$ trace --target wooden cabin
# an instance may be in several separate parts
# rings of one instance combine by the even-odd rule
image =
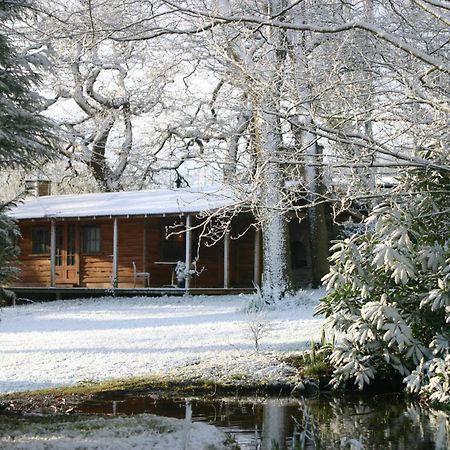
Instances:
[[[235,201],[232,194],[223,189],[211,188],[201,190],[185,189],[40,196],[27,199],[12,210],[9,214],[17,220],[21,233],[20,278],[11,287],[18,289],[45,288],[78,288],[82,289],[135,288],[168,289],[182,287],[189,289],[251,289],[260,284],[262,269],[261,233],[253,227],[254,219],[250,213],[240,213],[233,218],[229,232],[209,237],[203,225],[206,218],[219,211],[232,207]],[[299,221],[293,218],[289,224],[289,240],[291,280],[296,287],[308,285],[312,278],[312,262],[307,219]],[[182,263],[191,270],[191,276],[179,281],[176,268]]]
[[[164,190],[48,196],[27,199],[11,211],[11,216],[17,219],[22,235],[20,246],[21,276],[14,286],[53,287],[127,288],[136,287],[176,287],[180,284],[177,278],[176,268],[180,261],[189,266],[194,273],[184,281],[183,288],[252,288],[254,283],[259,284],[261,273],[260,233],[251,226],[253,220],[251,214],[241,214],[233,219],[230,231],[219,238],[201,237],[204,233],[202,214],[231,206],[233,201],[231,196],[213,189],[200,192],[188,189]]]

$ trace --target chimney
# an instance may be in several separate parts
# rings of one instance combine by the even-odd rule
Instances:
[[[25,188],[27,193],[32,196],[38,197],[51,195],[51,181],[47,180],[42,180],[37,179],[33,180],[25,180]]]

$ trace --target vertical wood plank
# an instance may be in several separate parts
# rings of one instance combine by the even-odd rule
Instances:
[[[112,276],[112,286],[113,288],[117,288],[119,284],[118,275],[118,218],[116,217],[114,218],[113,227],[113,253]]]
[[[56,284],[56,222],[55,220],[51,220],[50,239],[50,286],[55,288]]]
[[[255,286],[259,286],[261,281],[261,229],[255,229],[254,244],[254,270],[253,281]]]
[[[229,231],[227,231],[224,236],[224,252],[223,273],[223,277],[224,281],[223,286],[225,288],[229,288],[230,286],[230,235]]]
[[[145,217],[143,223],[143,241],[142,245],[143,253],[143,267],[142,271],[147,273],[148,269],[148,221],[147,217]]]
[[[186,270],[191,269],[192,253],[191,245],[192,237],[192,216],[187,214],[186,221],[186,228],[185,251],[185,260]],[[190,277],[188,276],[185,280],[185,289],[188,290],[190,286]]]

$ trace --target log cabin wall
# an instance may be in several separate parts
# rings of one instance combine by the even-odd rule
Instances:
[[[252,216],[248,215],[242,215],[234,218],[232,222],[231,231],[231,275],[231,287],[240,288],[249,288],[253,287],[254,263],[254,257],[255,251],[254,247],[255,241],[255,229],[252,225],[254,222]]]
[[[57,229],[62,230],[61,243],[57,237],[57,248],[56,285],[75,285],[89,287],[111,287],[112,256],[112,225],[111,220],[105,219],[92,220],[72,220],[56,221]],[[50,275],[50,221],[32,221],[20,220],[19,224],[21,232],[19,263],[21,269],[20,280],[13,284],[23,286],[51,286]],[[74,226],[72,230],[75,234],[75,260],[77,275],[76,280],[66,280],[62,273],[66,262],[67,229],[70,224]],[[100,251],[96,252],[84,252],[81,240],[84,228],[91,226],[99,227],[101,236]],[[37,230],[46,230],[48,236],[46,244],[47,250],[37,253],[33,249],[33,237]],[[62,256],[59,258],[60,250]]]
[[[230,287],[234,287],[238,288],[243,287],[249,288],[253,287],[254,262],[254,249],[255,229],[250,225],[254,222],[250,215],[243,215],[234,218],[231,223],[230,236],[230,259],[229,263],[230,279]],[[214,243],[212,239],[203,239],[197,263],[197,268],[202,273],[192,279],[192,287],[224,287],[224,239]],[[200,231],[196,230],[193,242],[193,254],[195,258],[198,247],[198,237]],[[198,221],[193,224],[198,225]]]
[[[118,287],[133,287],[134,283],[133,260],[135,263],[138,271],[143,271],[143,265],[144,255],[143,251],[145,234],[144,231],[145,219],[141,218],[119,218],[118,225]],[[112,253],[112,243],[113,239],[112,230],[112,223],[111,225],[111,233],[108,237],[111,247],[111,255]],[[140,278],[137,287],[144,287],[143,280]]]
[[[21,235],[20,244],[20,248],[21,252],[19,257],[20,279],[16,282],[14,284],[22,286],[50,286],[50,253],[34,254],[32,250],[32,235],[33,229],[46,229],[50,230],[50,223],[47,221],[37,221],[29,222],[21,221],[20,224]]]
[[[82,287],[111,287],[112,265],[112,247],[113,227],[111,219],[102,219],[94,220],[79,220],[78,232],[81,236],[80,240],[79,257],[80,264],[79,269],[79,285]],[[99,227],[100,231],[100,247],[99,252],[89,252],[83,249],[83,231],[88,227]]]
[[[298,289],[298,288],[307,286],[311,283],[312,277],[312,264],[310,240],[308,218],[303,218],[300,222],[298,219],[292,218],[289,224],[289,253],[291,273],[291,282],[293,287]]]
[[[182,233],[166,240],[166,230],[176,223],[181,224],[186,219],[175,216],[170,217],[147,217],[118,218],[118,287],[134,287],[133,260],[136,264],[137,270],[150,272],[150,287],[170,286],[174,280],[174,268],[177,260],[184,261],[185,237]],[[91,287],[111,287],[113,240],[113,219],[107,218],[93,219],[57,220],[58,238],[58,251],[56,273],[56,285]],[[28,220],[19,221],[22,236],[20,244],[21,250],[20,260],[22,271],[21,276],[16,285],[25,286],[50,286],[50,259],[49,236],[45,244],[48,250],[41,253],[33,253],[33,237],[37,230],[46,230],[50,236],[50,221]],[[237,240],[232,239],[230,247],[230,287],[251,287],[253,271],[253,229]],[[223,287],[223,239],[212,246],[207,246],[202,240],[197,262],[197,268],[201,273],[191,279],[191,287]],[[71,241],[76,254],[73,259],[77,279],[62,275],[68,258],[62,247],[69,245]],[[232,238],[237,236],[249,225],[249,218],[234,219],[231,232]],[[199,230],[192,232],[192,254],[194,259],[197,255]],[[98,247],[93,244],[89,247],[85,241],[90,235],[101,238]],[[65,234],[71,233],[76,235],[72,241]],[[143,287],[143,280],[139,279],[138,287]]]
[[[166,217],[154,217],[147,219],[147,258],[146,271],[150,272],[151,281],[152,285],[162,287],[176,285],[175,268],[177,261],[185,261],[185,238],[184,234],[179,232],[184,231],[184,225],[185,219],[178,216],[170,216]]]
[[[222,240],[213,244],[213,241],[209,239],[202,239],[200,247],[198,245],[200,231],[198,230],[193,233],[193,245],[192,252],[193,258],[197,258],[197,270],[199,274],[193,277],[191,281],[191,286],[194,287],[216,288],[223,287],[224,279],[223,267],[224,255],[224,245]]]

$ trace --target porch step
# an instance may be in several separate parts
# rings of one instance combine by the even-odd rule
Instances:
[[[191,295],[229,295],[245,293],[252,293],[256,290],[252,288],[192,288],[187,290],[183,288],[174,287],[150,288],[98,288],[76,287],[64,287],[58,286],[53,288],[49,287],[14,287],[8,288],[16,294],[18,298],[18,304],[22,298],[25,304],[28,300],[37,301],[47,301],[71,299],[101,297],[111,296],[118,297],[135,297],[139,296],[146,297],[159,297],[164,295],[181,296],[188,294]]]

